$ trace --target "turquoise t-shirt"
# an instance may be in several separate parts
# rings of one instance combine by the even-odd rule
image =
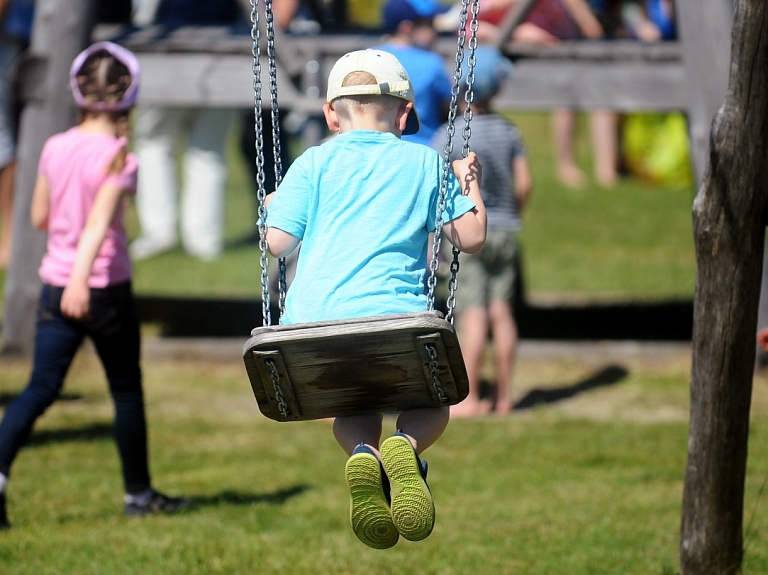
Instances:
[[[302,240],[295,277],[286,296],[286,310],[281,322],[288,324],[422,311],[426,309],[425,279],[429,233],[434,231],[443,161],[439,154],[426,146],[403,141],[390,133],[360,130],[347,132],[305,152],[292,163],[268,209],[267,223]],[[448,222],[473,209],[476,204],[461,194],[460,185],[449,169],[449,182],[443,221]]]

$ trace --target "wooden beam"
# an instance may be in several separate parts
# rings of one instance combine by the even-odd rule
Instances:
[[[516,65],[516,73],[495,101],[499,110],[545,110],[560,107],[580,109],[611,108],[622,111],[639,110],[684,110],[689,102],[679,44],[671,42],[648,44],[631,41],[599,42],[576,42],[536,47],[528,44],[507,44],[503,51]],[[142,66],[142,88],[139,98],[142,103],[194,106],[250,107],[253,103],[251,37],[230,35],[225,28],[184,28],[167,35],[157,26],[124,36],[120,41],[136,53]],[[310,114],[321,114],[327,72],[339,56],[347,52],[369,46],[373,43],[370,36],[351,34],[316,36],[282,36],[277,48],[280,106]],[[442,37],[435,48],[450,64],[455,56],[455,39]],[[266,62],[262,62],[262,74],[266,69]]]

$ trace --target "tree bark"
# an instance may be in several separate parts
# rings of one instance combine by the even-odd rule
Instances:
[[[757,310],[760,289],[768,191],[768,10],[763,0],[737,0],[732,33],[730,78],[726,99],[713,121],[710,137],[709,165],[692,209],[697,261],[697,271],[694,307],[693,356],[691,379],[691,414],[683,504],[680,549],[682,575],[727,574],[739,572],[743,553],[743,510]]]
[[[11,258],[5,282],[5,301],[2,330],[4,355],[30,356],[33,348],[35,328],[35,313],[40,284],[37,271],[45,249],[46,236],[32,227],[29,214],[39,157],[45,140],[50,136],[71,126],[74,120],[74,104],[69,89],[69,68],[74,57],[87,45],[90,34],[94,0],[79,0],[75,2],[64,0],[37,0],[30,52],[30,56],[45,63],[45,76],[42,88],[43,98],[25,102],[22,114],[17,158],[18,164],[14,186],[13,227]]]

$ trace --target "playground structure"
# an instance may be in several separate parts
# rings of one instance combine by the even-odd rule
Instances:
[[[222,27],[182,28],[168,34],[156,26],[124,34],[121,28],[91,25],[95,1],[80,2],[75,10],[62,0],[41,0],[37,8],[32,43],[21,77],[21,93],[26,105],[22,120],[14,211],[14,252],[6,280],[3,337],[3,352],[28,355],[31,351],[38,286],[37,264],[44,250],[44,238],[29,225],[27,216],[40,148],[48,135],[66,128],[74,117],[69,98],[62,98],[69,62],[90,40],[114,38],[136,53],[142,68],[142,85],[138,102],[176,106],[220,106],[244,109],[254,106],[249,35],[233,35]],[[516,62],[516,75],[498,97],[499,110],[545,110],[558,107],[581,109],[611,108],[620,111],[645,110],[682,110],[687,112],[697,181],[702,179],[708,146],[709,125],[726,92],[728,42],[732,8],[727,0],[707,0],[707,11],[685,0],[678,3],[680,41],[651,44],[636,42],[567,42],[552,46],[532,46],[500,41],[503,52]],[[276,30],[278,88],[281,107],[303,121],[302,137],[306,146],[317,143],[324,135],[320,113],[326,73],[341,54],[372,45],[380,37],[358,32],[287,36]],[[442,38],[435,48],[448,59],[455,57],[455,38]],[[507,35],[532,0],[526,0],[504,25]],[[334,13],[345,13],[337,0]]]
[[[743,491],[757,305],[763,252],[766,168],[766,109],[768,46],[762,23],[766,21],[766,6],[757,0],[736,0],[735,5],[727,0],[678,0],[677,7],[680,42],[660,45],[605,43],[526,48],[503,42],[503,51],[517,62],[518,74],[499,99],[499,107],[511,109],[547,109],[560,106],[581,109],[604,107],[620,110],[684,110],[688,116],[696,180],[704,183],[694,208],[698,265],[695,313],[691,433],[681,541],[681,565],[684,575],[737,572],[742,552]],[[38,155],[46,137],[71,125],[73,107],[64,95],[69,62],[96,35],[89,25],[93,2],[70,3],[62,0],[39,0],[29,64],[21,87],[27,103],[23,116],[14,210],[14,246],[6,286],[3,338],[6,350],[30,353],[38,284],[36,269],[44,248],[44,238],[32,230],[27,217]],[[203,34],[184,30],[169,38],[152,37],[151,29],[123,39],[137,54],[143,69],[142,101],[178,105],[222,105],[249,108],[252,104],[248,39]],[[364,34],[282,39],[281,104],[311,118],[317,109],[328,64],[344,52],[371,44]],[[304,135],[308,143],[320,137],[310,121]],[[710,126],[724,99],[727,103],[717,116],[710,149]],[[733,62],[728,56],[733,21]],[[729,69],[731,86],[726,92]]]

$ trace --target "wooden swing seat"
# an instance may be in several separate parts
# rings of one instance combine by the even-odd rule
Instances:
[[[356,319],[255,328],[243,349],[244,362],[259,409],[265,416],[277,421],[295,421],[371,413],[392,412],[418,408],[454,405],[468,395],[468,378],[454,327],[437,311],[422,312]]]

